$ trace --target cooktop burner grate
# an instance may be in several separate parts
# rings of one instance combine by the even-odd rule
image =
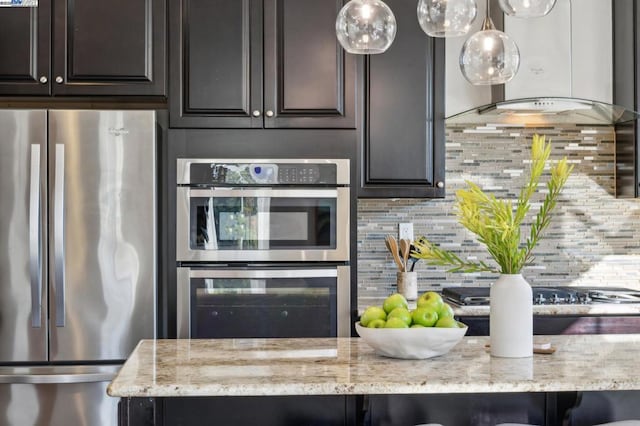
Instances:
[[[640,303],[640,291],[624,288],[572,287],[532,287],[533,297],[534,304],[542,305],[563,304],[594,304],[603,303],[626,304]],[[449,301],[459,305],[489,305],[490,299],[489,297],[490,287],[445,287],[442,292],[443,296]]]

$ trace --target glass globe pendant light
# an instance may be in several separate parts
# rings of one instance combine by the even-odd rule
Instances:
[[[353,54],[376,54],[385,52],[392,43],[395,37],[397,26],[394,14],[388,6],[381,0],[351,0],[339,11],[336,21],[336,34],[339,41],[346,51]]]
[[[419,0],[417,9],[417,13],[419,24],[426,34],[433,37],[450,37],[461,36],[467,33],[476,17],[477,11],[476,0]]]
[[[507,15],[519,18],[532,18],[545,16],[551,11],[557,0],[499,0],[500,7]]]
[[[463,46],[460,55],[459,64],[463,75],[472,85],[486,85],[503,84],[511,80],[518,71],[520,60],[519,49],[513,40],[504,32],[496,30],[492,21],[489,16],[489,4],[487,0],[487,13],[481,30],[469,37]]]

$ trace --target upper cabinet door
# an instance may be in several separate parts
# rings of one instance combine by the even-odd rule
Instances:
[[[388,50],[382,54],[369,56],[366,65],[365,110],[365,120],[361,134],[361,153],[359,197],[444,197],[445,151],[444,116],[444,40],[431,38],[422,31],[416,18],[415,3],[403,0],[387,0],[400,24],[395,40]]]
[[[170,2],[170,124],[174,127],[249,128],[262,126],[262,0],[178,0]]]
[[[265,127],[284,128],[292,127],[303,128],[356,128],[355,110],[356,88],[356,58],[352,55],[346,54],[336,38],[335,27],[336,18],[343,5],[342,0],[265,0],[264,44],[265,48],[265,102],[264,107]]]
[[[54,0],[53,49],[53,73],[51,77],[54,95],[165,95],[166,0],[113,0],[105,1],[83,0]]]
[[[51,5],[50,0],[40,0],[37,8],[17,7],[0,8],[0,96],[25,95],[50,95],[49,77],[50,59],[50,21]]]
[[[172,127],[233,128],[355,128],[356,82],[356,60],[344,53],[335,36],[335,19],[342,5],[342,0],[178,0],[170,3],[170,123]]]

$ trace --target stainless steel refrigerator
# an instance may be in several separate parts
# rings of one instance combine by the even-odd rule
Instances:
[[[117,400],[106,395],[106,386],[140,339],[155,337],[156,311],[156,121],[154,111],[40,110],[0,110],[0,426],[117,425]]]

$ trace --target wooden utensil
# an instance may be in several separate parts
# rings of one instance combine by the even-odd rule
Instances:
[[[401,272],[404,271],[404,266],[400,258],[398,244],[394,237],[391,235],[387,235],[385,238],[385,242],[389,251],[390,251],[396,264]]]
[[[403,258],[404,272],[408,272],[408,261],[410,253],[410,246],[411,244],[409,239],[401,239],[400,242],[400,251],[402,255]]]

